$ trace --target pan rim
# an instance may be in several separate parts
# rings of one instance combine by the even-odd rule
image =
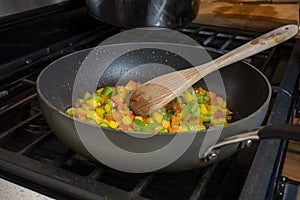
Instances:
[[[49,107],[57,112],[64,117],[74,121],[74,123],[81,123],[85,125],[106,130],[112,130],[118,132],[122,132],[129,133],[132,135],[146,135],[153,132],[126,131],[125,130],[117,129],[110,128],[97,125],[82,121],[66,114],[51,103],[47,99],[43,94],[40,88],[40,82],[41,78],[48,69],[55,63],[68,57],[78,54],[82,52],[87,52],[92,50],[96,47],[84,49],[70,53],[59,58],[47,65],[40,73],[37,78],[36,82],[36,86],[38,97],[42,99],[44,103],[46,103]],[[245,117],[241,119],[226,125],[215,127],[211,127],[207,129],[195,131],[181,132],[158,132],[154,135],[166,135],[187,134],[193,134],[197,133],[198,134],[205,133],[209,130],[217,130],[221,129],[226,128],[226,129],[244,122],[261,111],[261,109],[267,106],[268,107],[271,98],[272,92],[272,87],[269,81],[264,74],[252,65],[244,61],[239,61],[235,63],[239,63],[242,63],[250,67],[258,73],[265,81],[267,85],[268,89],[268,94],[263,104],[258,107],[255,111]],[[200,46],[207,51],[215,53],[222,55],[222,53],[215,50],[208,49],[207,48]],[[183,45],[185,46],[193,47],[194,48],[198,46],[187,45]],[[120,43],[122,44],[111,44],[113,45],[123,45],[127,43]],[[155,44],[155,42],[151,42],[150,44]],[[182,45],[180,44],[173,44],[176,45]],[[234,63],[230,65],[236,64]],[[108,45],[103,45],[106,46]]]

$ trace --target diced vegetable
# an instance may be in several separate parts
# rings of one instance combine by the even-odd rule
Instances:
[[[186,90],[184,93],[184,94],[183,98],[186,103],[191,103],[194,99],[194,97],[189,90]]]
[[[103,116],[105,114],[105,110],[101,107],[100,108],[96,108],[96,112],[101,116]]]
[[[74,103],[74,107],[68,108],[65,113],[78,119],[93,124],[105,127],[130,131],[153,132],[160,132],[164,133],[169,132],[178,132],[197,131],[206,129],[210,126],[214,127],[226,125],[232,118],[232,113],[226,106],[226,101],[212,92],[209,92],[202,88],[190,88],[187,90],[180,96],[176,98],[161,109],[153,113],[148,117],[136,116],[129,108],[127,100],[129,96],[141,83],[132,81],[129,81],[126,86],[108,87],[99,88],[95,93],[91,94],[87,92],[80,98],[76,99]]]
[[[179,126],[179,132],[185,132],[189,131],[189,128],[186,126]]]
[[[112,129],[116,129],[118,127],[118,123],[112,120],[109,120],[108,123],[109,127],[114,128]]]
[[[140,131],[144,132],[153,132],[157,126],[156,123],[152,122],[148,123],[146,123],[145,127]]]
[[[67,114],[71,116],[73,116],[76,112],[76,108],[70,107],[72,108],[68,108],[66,111],[66,115]]]
[[[111,87],[105,87],[105,88],[102,93],[104,95],[108,97],[113,91],[113,88]]]
[[[101,88],[97,90],[96,93],[101,94],[99,93],[103,93],[101,92],[105,89],[103,88]]]
[[[210,114],[207,114],[203,115],[203,121],[205,122],[209,122],[211,120],[212,116]]]
[[[163,128],[166,129],[168,129],[170,126],[170,121],[165,121],[163,124]]]
[[[204,100],[204,96],[198,95],[197,94],[197,99],[199,104],[203,104]]]
[[[204,96],[203,99],[204,103],[207,103],[210,99],[210,97],[208,96]]]
[[[111,112],[111,105],[109,104],[105,104],[104,108],[107,113],[110,112]]]
[[[84,101],[84,99],[78,98],[75,100],[79,103],[83,103]]]
[[[89,123],[93,124],[97,124],[97,122],[90,118],[88,118],[85,120]]]
[[[140,131],[145,127],[146,123],[141,120],[137,119],[135,119],[134,122],[133,126],[134,130]]]
[[[126,86],[125,87],[130,90],[134,90],[138,87],[138,83],[131,80],[126,84]]]
[[[158,123],[161,124],[162,123],[163,115],[159,112],[153,112],[152,115],[153,119]]]
[[[127,116],[125,116],[122,120],[122,121],[124,125],[128,125],[132,123],[132,121],[131,117]]]
[[[86,92],[83,97],[83,100],[89,100],[87,99],[91,98],[91,94],[88,92]]]
[[[92,98],[88,100],[87,99],[86,103],[93,108],[96,108],[99,104],[100,102],[97,100],[93,98]]]
[[[112,104],[112,100],[110,99],[105,99],[104,101],[104,105],[105,104],[111,105]]]
[[[98,125],[105,127],[109,127],[109,125],[105,122],[103,122]]]
[[[166,128],[164,128],[160,130],[160,132],[167,133],[168,131],[168,129]]]

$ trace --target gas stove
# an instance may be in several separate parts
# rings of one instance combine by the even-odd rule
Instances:
[[[0,150],[0,177],[52,197],[62,199],[189,199],[289,199],[296,195],[291,188],[297,187],[297,183],[281,175],[288,141],[282,140],[270,140],[259,142],[255,142],[250,146],[244,145],[242,149],[230,157],[211,166],[191,171],[171,173],[157,173],[133,174],[121,172],[91,161],[84,157],[75,153],[64,144],[58,140],[45,121],[37,101],[35,82],[40,71],[53,61],[69,53],[95,46],[108,37],[120,32],[120,28],[101,23],[90,16],[82,4],[71,5],[63,3],[52,7],[48,12],[28,14],[23,18],[16,18],[13,22],[7,19],[0,24]],[[278,46],[251,57],[245,60],[263,72],[271,83],[273,88],[273,92],[271,104],[263,125],[285,123],[289,123],[292,119],[292,113],[297,104],[300,63],[298,56],[300,52],[300,42],[296,39],[292,39]],[[178,30],[194,39],[207,49],[225,53],[245,43],[261,34],[261,33],[195,24],[191,24]]]

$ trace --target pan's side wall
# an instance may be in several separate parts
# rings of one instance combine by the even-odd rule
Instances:
[[[60,113],[50,109],[48,107],[40,98],[39,101],[44,115],[49,125],[59,138],[73,150],[95,161],[97,161],[84,146],[77,132],[75,125],[74,120],[67,118]],[[206,162],[198,157],[199,150],[206,135],[208,138],[207,132],[199,132],[191,145],[185,153],[177,160],[168,166],[158,171],[181,171],[194,169],[213,164],[231,155],[236,151],[239,144],[228,145],[219,149],[219,153],[216,159]],[[113,134],[112,141],[116,141],[117,143],[121,143],[126,146],[132,146],[136,152],[141,152],[145,151],[145,147],[149,146],[149,144],[167,144],[173,139],[173,135],[159,135],[159,138],[152,142],[151,139],[140,139],[138,145],[133,146],[130,144],[138,144],[130,136],[120,137],[121,132],[119,133],[108,132],[107,134]],[[249,131],[259,126],[267,111],[268,105],[265,105],[257,115],[250,116],[252,118],[242,122],[235,126],[230,126],[224,127],[222,134],[219,140],[220,141],[225,138],[233,135],[237,132]],[[87,124],[76,122],[81,124],[86,130],[90,130],[92,128]],[[213,130],[209,134],[216,134]],[[118,155],[110,155],[114,157]],[[155,148],[154,145],[150,148]]]
[[[51,128],[54,133],[55,133],[59,140],[63,141],[66,145],[76,152],[89,158],[94,160],[93,156],[89,153],[82,143],[77,133],[75,125],[74,120],[68,118],[50,107],[40,98],[38,99],[42,110],[42,112],[48,124]]]

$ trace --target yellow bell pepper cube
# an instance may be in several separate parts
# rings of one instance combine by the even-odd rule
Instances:
[[[99,116],[97,116],[95,120],[97,123],[98,124],[100,125],[103,121],[103,118]]]
[[[208,112],[212,112],[212,111],[214,108],[215,107],[211,105],[207,105],[206,107],[208,111]]]
[[[104,89],[105,88],[101,88],[97,90],[96,93],[101,94]]]
[[[123,124],[126,125],[132,124],[132,120],[131,117],[127,116],[125,116],[122,120]]]
[[[108,126],[114,129],[118,127],[118,123],[112,120],[109,120],[107,124],[110,125]]]
[[[104,106],[104,108],[107,113],[111,112],[111,105],[107,104]]]
[[[177,131],[182,132],[187,132],[188,131],[188,127],[186,126],[179,126],[179,130]]]
[[[105,114],[105,110],[102,108],[96,108],[97,115],[98,113],[101,117],[102,116]]]
[[[207,108],[204,104],[200,104],[201,112],[203,114],[207,114],[208,113],[208,109]]]
[[[163,116],[161,113],[157,112],[153,112],[152,115],[152,116],[154,120],[155,121],[159,124],[163,123],[162,122]]]
[[[199,125],[197,129],[198,130],[205,130],[206,128],[204,125],[200,124]]]
[[[191,91],[190,93],[187,89],[184,93],[183,98],[186,103],[191,103],[195,98],[194,97],[191,93]]]
[[[72,108],[68,108],[65,113],[71,116],[73,116],[76,112],[76,108],[70,107]]]
[[[97,113],[98,112],[92,111],[87,111],[87,117],[92,119],[98,123],[99,124],[103,122],[103,118],[100,117]]]
[[[146,120],[145,118],[145,122],[148,123],[152,122],[154,120],[150,117],[149,116]]]
[[[90,118],[94,119],[97,115],[98,114],[94,111],[87,111],[87,117]]]
[[[99,105],[99,101],[93,98],[88,100],[87,99],[86,103],[93,108],[95,108]]]
[[[137,119],[141,121],[143,121],[143,117],[141,116],[135,116],[135,119]]]
[[[168,129],[170,126],[170,121],[165,121],[163,124],[163,128]]]

